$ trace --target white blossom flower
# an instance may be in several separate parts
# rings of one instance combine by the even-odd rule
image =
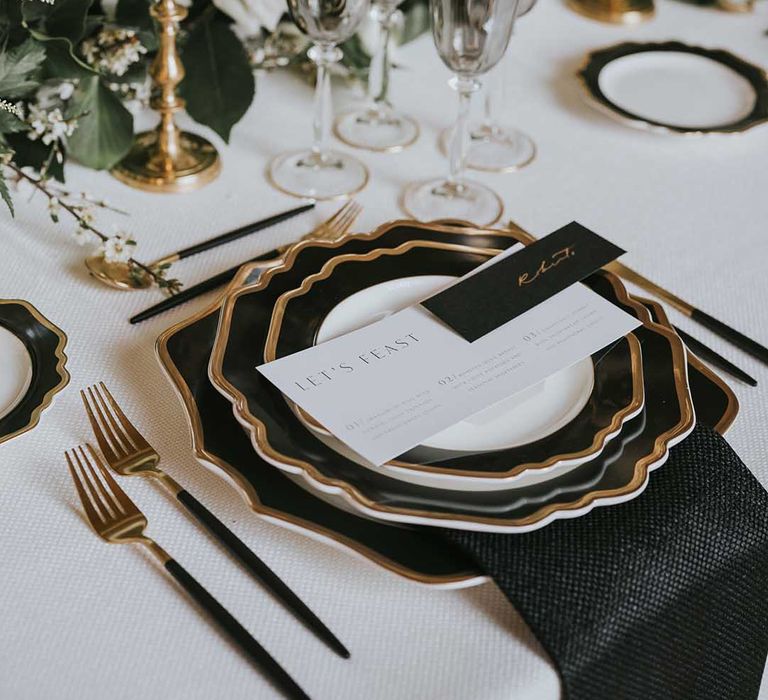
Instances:
[[[91,230],[79,223],[73,234],[73,237],[78,245],[83,246],[99,240]]]
[[[50,197],[47,206],[49,214],[55,221],[60,211],[60,203],[57,197]]]
[[[288,10],[286,0],[213,0],[213,4],[221,11],[228,15],[235,21],[237,28],[247,35],[256,35],[263,28],[270,32],[274,31],[280,19]]]
[[[29,114],[26,119],[31,128],[27,133],[28,138],[32,141],[40,139],[45,145],[50,145],[64,137],[71,136],[76,127],[76,120],[66,120],[58,107],[48,111],[33,103],[29,107]]]
[[[147,50],[134,30],[118,27],[104,27],[94,36],[83,41],[80,47],[82,53],[87,63],[98,70],[117,76],[124,76],[131,66],[141,60],[142,55],[146,54]]]
[[[66,81],[62,81],[58,87],[57,91],[58,95],[61,100],[65,101],[69,100],[72,96],[75,90],[75,86],[74,82]]]
[[[111,237],[102,243],[101,250],[105,260],[111,263],[124,263],[129,261],[133,254],[136,245],[135,241],[131,240],[126,233],[122,232]]]

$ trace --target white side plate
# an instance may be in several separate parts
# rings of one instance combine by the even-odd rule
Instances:
[[[32,360],[23,343],[14,334],[0,326],[0,418],[5,416],[21,401],[30,385],[32,377]]]

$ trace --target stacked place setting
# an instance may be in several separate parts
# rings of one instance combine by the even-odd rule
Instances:
[[[513,225],[503,230],[481,230],[464,225],[395,221],[370,232],[324,241],[306,239],[289,250],[282,264],[267,270],[257,264],[243,266],[222,300],[167,331],[158,340],[158,356],[184,402],[198,460],[229,478],[261,516],[350,550],[410,578],[440,586],[472,585],[484,576],[467,556],[441,538],[439,528],[515,534],[538,529],[553,521],[633,499],[643,491],[653,470],[666,462],[670,448],[684,439],[698,422],[724,433],[738,412],[736,398],[724,382],[685,350],[658,304],[631,296],[617,277],[601,270],[584,280],[588,287],[642,323],[615,343],[550,376],[530,388],[436,434],[416,448],[379,466],[366,462],[268,381],[255,366],[301,351],[415,303],[510,246],[531,243],[531,237]]]

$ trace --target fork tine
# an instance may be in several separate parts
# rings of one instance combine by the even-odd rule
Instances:
[[[81,388],[80,393],[81,399],[85,408],[87,416],[91,425],[94,435],[101,450],[109,462],[114,462],[118,460],[118,456],[102,430],[100,422],[97,419],[87,395]]]
[[[128,435],[132,440],[135,447],[141,449],[150,448],[149,444],[127,417],[106,386],[103,382],[99,382],[98,387],[106,397],[113,410],[114,413]]]
[[[136,449],[129,436],[117,422],[113,413],[107,403],[98,385],[93,385],[88,391],[92,390],[104,415],[106,415],[113,433],[118,438],[126,453],[130,453]]]
[[[115,422],[100,395],[95,391],[96,387],[92,386],[87,388],[87,395],[89,396],[90,402],[98,418],[98,423],[106,444],[111,445],[111,451],[118,459],[127,456],[132,448],[129,442],[127,445],[125,440],[121,441],[119,435],[115,430]],[[104,454],[110,459],[106,451]]]
[[[330,231],[334,229],[341,217],[343,217],[353,204],[354,203],[350,200],[343,205],[332,215],[318,226],[315,232],[316,237],[325,237],[328,233]]]
[[[141,514],[140,510],[125,492],[121,488],[111,474],[90,443],[86,443],[87,448],[103,477],[114,498],[118,501],[123,511],[127,515],[137,515]]]
[[[69,452],[65,452],[65,456],[71,476],[77,492],[87,516],[93,528],[97,529],[97,525],[106,521],[97,510],[85,488],[71,457]]]
[[[354,223],[362,210],[362,207],[356,203],[353,204],[337,224],[334,231],[333,230],[334,237],[340,237],[347,233]]]
[[[117,501],[114,496],[99,477],[92,461],[82,446],[79,446],[75,452],[76,456],[79,453],[91,476],[92,483],[96,486],[106,504],[114,515],[122,515],[121,509]],[[91,450],[91,454],[98,465],[100,464],[100,460],[96,454]]]
[[[89,476],[85,466],[87,460],[82,449],[74,448],[71,452],[79,471],[80,477],[92,506],[99,514],[101,522],[107,523],[112,517],[109,509],[99,495],[93,482],[95,475]],[[83,460],[86,460],[85,464]]]

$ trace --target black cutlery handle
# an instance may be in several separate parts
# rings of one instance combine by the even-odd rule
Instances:
[[[177,254],[179,259],[184,259],[236,240],[294,217],[315,208],[314,202],[275,215],[263,220],[242,227],[180,250]]]
[[[675,331],[692,352],[704,360],[723,370],[751,386],[757,386],[757,381],[750,375],[723,356],[697,339],[691,336],[678,327],[674,327]]]
[[[180,490],[175,496],[201,524],[240,561],[242,565],[284,603],[288,609],[321,639],[344,658],[349,658],[350,653],[332,632],[273,570],[209,510],[186,490]]]
[[[211,616],[249,658],[271,678],[287,697],[299,700],[309,700],[309,697],[280,665],[226,609],[193,577],[174,559],[170,559],[165,562],[165,568],[189,595],[203,608],[208,612]]]
[[[281,254],[277,251],[273,250],[222,272],[199,283],[183,289],[179,292],[140,312],[129,319],[131,324],[136,324],[174,308],[190,300],[224,285],[233,279],[243,264],[255,262],[265,262],[275,259]]]
[[[698,309],[694,308],[690,316],[691,319],[696,321],[710,330],[729,341],[737,347],[763,362],[764,364],[768,364],[768,349],[764,346],[735,329],[704,312]]]

